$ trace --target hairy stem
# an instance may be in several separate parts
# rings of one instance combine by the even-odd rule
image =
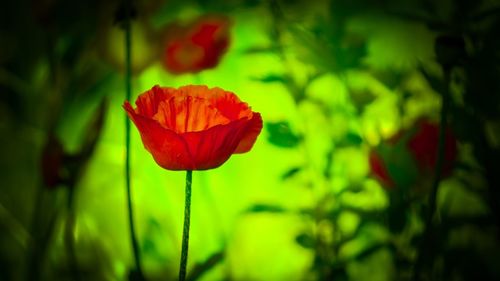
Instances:
[[[188,254],[189,239],[190,217],[191,195],[192,175],[192,171],[188,170],[186,174],[185,198],[184,220],[182,240],[182,245],[180,265],[179,274],[179,281],[184,281],[186,278],[186,270]]]

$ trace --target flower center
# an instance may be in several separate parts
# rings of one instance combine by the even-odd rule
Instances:
[[[181,133],[202,131],[218,125],[224,125],[230,123],[232,120],[225,116],[213,105],[207,100],[199,97],[185,96],[174,96],[169,99],[159,103],[157,112],[153,117],[153,119],[160,123],[163,127],[172,130],[177,133]]]

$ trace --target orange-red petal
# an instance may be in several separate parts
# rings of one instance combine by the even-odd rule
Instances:
[[[162,101],[169,99],[173,95],[171,92],[171,88],[161,87],[156,84],[153,88],[145,92],[138,97],[135,103],[136,103],[137,108],[135,112],[151,119],[156,113],[159,105]]]
[[[247,124],[243,136],[234,152],[235,153],[245,153],[249,151],[253,146],[257,138],[261,131],[263,126],[263,122],[260,113],[255,112],[252,117]]]
[[[217,125],[223,125],[232,121],[226,118],[223,114],[210,104],[208,100],[187,95],[181,96],[171,97],[167,100],[162,102],[159,104],[157,113],[153,117],[153,119],[157,120],[161,125],[178,133],[194,132],[206,130]]]
[[[163,127],[156,121],[135,112],[129,102],[125,102],[124,107],[130,117],[139,130],[144,146],[152,155],[157,164],[166,169],[171,170],[192,170],[195,168],[186,143],[179,135],[172,131]]]
[[[188,145],[196,170],[203,170],[215,168],[226,162],[233,153],[244,134],[248,120],[243,119],[237,120],[225,125],[219,125],[203,131],[195,132],[189,132],[182,135]]]

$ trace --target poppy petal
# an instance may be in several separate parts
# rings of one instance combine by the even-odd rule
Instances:
[[[139,96],[136,101],[137,110],[135,112],[149,118],[151,118],[156,114],[159,104],[163,101],[168,99],[173,96],[173,94],[170,89],[171,88],[161,87],[156,84],[153,88],[147,91]]]
[[[206,100],[226,117],[232,121],[246,117],[251,118],[251,110],[247,103],[243,102],[233,93],[229,91],[226,91],[218,87],[210,88],[204,85],[187,85],[179,88],[178,90],[167,87],[161,87],[155,86],[158,90],[168,92],[165,95],[169,97],[174,96],[188,96],[196,98],[201,98]],[[167,97],[163,100],[169,99]],[[174,91],[177,91],[177,95]],[[160,98],[166,97],[164,96]]]
[[[417,164],[422,172],[426,172],[433,171],[437,161],[439,137],[439,133],[440,129],[438,124],[431,123],[427,120],[420,120],[417,126],[418,130],[407,143],[407,146],[413,155]],[[456,139],[450,128],[445,128],[445,137],[444,158],[442,175],[445,176],[450,174],[453,168],[457,152],[457,146]]]
[[[190,170],[194,169],[193,160],[190,154],[186,143],[179,135],[172,131],[163,127],[156,121],[136,113],[128,101],[123,105],[128,114],[139,130],[145,148],[152,154],[155,161],[162,167],[169,170]]]
[[[158,112],[153,117],[153,119],[157,120],[161,125],[178,133],[195,132],[205,130],[218,125],[223,125],[232,122],[210,104],[208,100],[201,98],[185,95],[180,96],[172,97],[168,100],[161,102],[158,108]]]
[[[232,120],[240,119],[245,117],[250,118],[252,117],[252,112],[250,108],[247,103],[241,102],[240,100],[234,93],[225,91],[219,88],[215,88],[211,90],[221,91],[219,98],[211,99],[212,103],[223,115]]]
[[[228,95],[232,93],[231,92],[225,91],[220,88],[216,87],[212,88],[209,88],[205,85],[185,85],[187,86],[183,86],[178,89],[179,93],[179,95],[188,95],[194,97],[203,98],[212,101],[218,100],[224,98]]]
[[[252,118],[248,123],[243,136],[234,152],[235,153],[245,153],[249,151],[253,146],[257,138],[261,131],[263,126],[263,122],[260,113],[253,113],[253,117]]]
[[[390,188],[394,187],[394,183],[384,162],[380,155],[376,152],[372,150],[369,156],[369,164],[371,168],[371,170],[375,177],[383,184],[387,187]]]
[[[245,119],[237,120],[225,125],[219,125],[203,131],[197,132],[189,132],[182,135],[188,145],[190,153],[194,158],[195,168],[198,170],[204,170],[218,167],[228,160],[228,159],[235,150],[238,144],[244,135],[247,124],[249,121]]]
[[[229,91],[226,91],[218,87],[210,88],[204,85],[189,85],[178,88],[179,93],[178,96],[188,96],[205,99],[208,102],[227,118],[232,121],[240,119],[244,117],[251,118],[252,112],[250,108],[247,103],[243,102],[233,93]],[[164,89],[171,89],[169,88],[161,88]]]
[[[163,63],[167,71],[175,74],[190,73],[196,73],[206,69],[210,69],[216,67],[223,55],[227,51],[230,41],[230,21],[227,17],[214,16],[209,17],[201,17],[197,20],[185,26],[180,26],[174,23],[167,28],[164,53]]]

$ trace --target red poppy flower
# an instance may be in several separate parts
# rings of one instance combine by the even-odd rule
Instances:
[[[208,17],[203,17],[184,27],[172,26],[166,43],[163,62],[165,67],[169,72],[177,74],[186,73],[194,73],[215,67],[219,62],[222,56],[226,51],[229,45],[230,39],[229,32],[230,22],[228,18],[220,16],[212,16]]]
[[[135,110],[127,100],[123,106],[139,131],[145,148],[150,152],[157,163],[162,167],[169,170],[203,170],[215,168],[224,163],[234,153],[244,153],[250,150],[262,128],[261,114],[252,111],[248,105],[240,100],[234,93],[217,88],[189,85],[178,89],[166,87],[155,86],[138,97]]]
[[[371,170],[375,177],[385,186],[389,188],[391,188],[395,185],[384,162],[384,161],[380,155],[375,151],[371,151],[369,155],[369,164],[371,168]]]
[[[439,134],[439,125],[431,123],[427,120],[420,120],[417,125],[417,131],[408,142],[407,146],[411,152],[416,162],[419,169],[423,172],[428,172],[433,171],[437,162],[437,158]],[[451,174],[457,154],[457,141],[453,133],[450,128],[446,128],[445,133],[445,144],[443,161],[442,176],[447,176]]]
[[[437,162],[438,145],[439,135],[439,126],[427,120],[421,119],[411,130],[403,130],[399,132],[385,143],[381,144],[378,148],[370,152],[369,162],[372,174],[386,187],[390,188],[396,186],[410,185],[420,179],[426,178],[433,173]],[[446,177],[451,174],[457,154],[457,141],[451,129],[447,128],[445,131],[445,146],[443,162],[442,177]]]

